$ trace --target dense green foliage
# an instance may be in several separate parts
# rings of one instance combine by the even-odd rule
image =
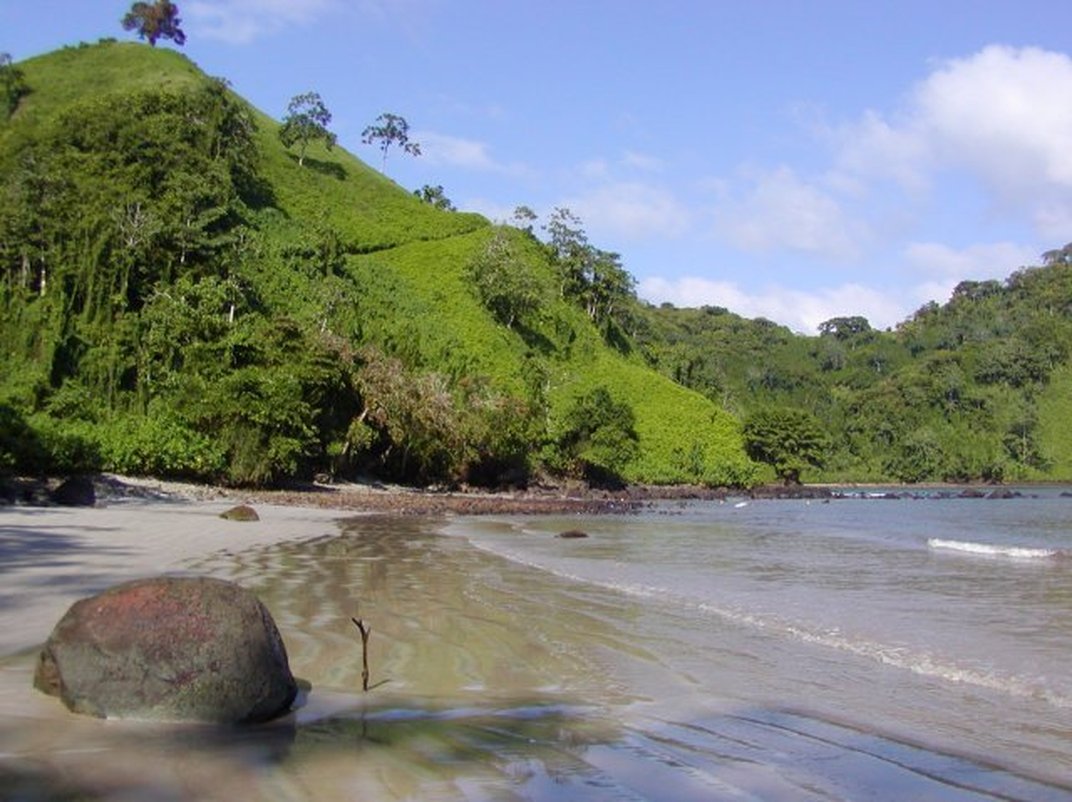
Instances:
[[[30,88],[0,132],[0,469],[40,472],[103,469],[260,485],[295,476],[374,474],[412,482],[524,482],[534,471],[608,472],[627,481],[749,483],[756,469],[744,452],[738,422],[718,406],[652,371],[622,334],[617,310],[638,305],[616,256],[584,247],[569,256],[520,229],[491,227],[485,219],[407,192],[323,138],[311,138],[296,159],[279,139],[280,128],[174,52],[108,42],[60,51],[18,65]],[[525,279],[513,285],[484,275],[504,267]]]
[[[743,428],[746,450],[753,459],[771,466],[778,477],[786,484],[799,484],[801,473],[809,467],[822,467],[827,447],[826,436],[816,418],[805,410],[789,408],[763,408],[751,413],[745,421]]]
[[[598,484],[619,484],[621,472],[638,453],[638,436],[635,429],[635,416],[629,404],[614,400],[606,387],[600,385],[573,401],[563,420],[563,429],[557,443],[559,456],[566,471]]]
[[[456,211],[454,204],[446,195],[442,185],[431,186],[426,184],[414,192],[415,196],[439,209],[446,211]]]
[[[819,421],[830,442],[822,471],[816,465],[802,472],[810,480],[936,481],[1072,479],[1072,443],[1067,434],[1068,362],[1072,349],[1072,271],[1067,248],[1045,254],[1045,265],[1016,271],[1005,281],[962,281],[946,305],[928,304],[892,331],[875,331],[860,317],[836,318],[823,324],[817,337],[803,337],[763,320],[747,321],[722,309],[649,309],[641,343],[650,362],[668,375],[722,403],[742,417],[772,404],[807,411]]]

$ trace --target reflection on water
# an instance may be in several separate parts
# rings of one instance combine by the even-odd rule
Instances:
[[[369,656],[374,698],[386,702],[477,705],[566,692],[572,700],[607,699],[606,673],[587,650],[576,648],[588,639],[608,638],[611,649],[629,650],[628,614],[617,601],[596,593],[584,599],[573,596],[564,582],[546,586],[543,576],[477,553],[463,543],[436,535],[436,522],[369,516],[348,521],[341,535],[208,560],[196,568],[235,580],[255,591],[270,609],[285,639],[294,673],[321,689],[356,691],[361,688],[361,643],[350,617],[361,618],[371,629]],[[607,632],[606,621],[613,617],[617,628]],[[618,689],[616,701],[627,701]]]
[[[0,759],[0,798],[7,800],[128,799],[255,799],[259,798],[348,799],[359,789],[365,799],[426,799],[441,792],[454,799],[461,788],[488,790],[477,798],[500,798],[493,788],[523,787],[547,781],[557,786],[573,782],[585,773],[581,756],[586,744],[605,741],[611,736],[589,711],[575,711],[559,706],[540,705],[515,709],[434,711],[415,709],[366,710],[363,706],[300,725],[293,718],[264,727],[237,729],[85,722],[74,725],[81,733],[77,739],[60,738],[42,758]]]
[[[347,522],[339,536],[205,558],[192,569],[237,581],[254,590],[272,611],[287,645],[293,672],[307,684],[298,709],[285,719],[257,728],[229,729],[98,721],[69,715],[50,700],[34,696],[18,716],[0,720],[0,799],[321,800],[638,800],[1023,799],[1072,801],[1072,792],[821,717],[720,703],[672,657],[681,644],[663,612],[605,588],[563,580],[436,535],[437,521],[366,517]],[[373,691],[361,693],[361,646],[350,617],[360,617],[371,626],[370,651]],[[28,689],[32,665],[27,655],[1,663],[6,684]],[[728,657],[715,651],[707,655],[710,673],[722,670]]]

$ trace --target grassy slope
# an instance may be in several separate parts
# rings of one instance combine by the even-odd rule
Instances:
[[[558,418],[576,397],[601,384],[634,409],[643,456],[625,471],[626,479],[657,483],[692,481],[738,483],[750,481],[753,466],[744,456],[737,420],[707,399],[650,370],[636,358],[628,358],[605,346],[582,312],[556,300],[546,307],[538,334],[554,347],[546,355],[552,418]],[[412,345],[414,357],[436,368],[487,375],[503,387],[521,387],[524,361],[539,352],[518,333],[497,325],[472,294],[465,278],[465,266],[491,234],[480,231],[438,242],[419,242],[355,260],[350,268],[357,273],[392,272],[392,297],[382,297],[380,308],[388,314],[377,323],[381,337]],[[420,323],[424,316],[434,316],[436,325],[431,328]]]
[[[541,318],[538,346],[498,324],[475,298],[465,278],[465,266],[490,235],[490,226],[480,215],[443,212],[423,202],[346,151],[314,143],[307,152],[304,167],[278,142],[276,121],[256,110],[262,175],[271,189],[272,201],[254,214],[261,248],[280,252],[331,231],[345,251],[345,303],[357,305],[357,331],[341,332],[382,343],[420,368],[458,375],[483,374],[504,390],[520,391],[525,385],[525,367],[535,359],[548,367],[548,394],[554,420],[580,392],[602,384],[635,409],[643,456],[626,470],[627,478],[638,481],[671,482],[703,480],[720,483],[749,481],[752,466],[744,455],[737,420],[700,395],[682,387],[610,349],[580,311],[559,300],[550,301]],[[189,59],[173,51],[127,42],[65,49],[20,63],[32,90],[8,126],[0,126],[0,158],[12,151],[13,137],[30,138],[49,117],[94,94],[166,87],[179,90],[207,79]],[[306,319],[323,282],[315,272],[287,269],[258,282],[267,302],[279,312]]]
[[[11,137],[31,139],[43,123],[69,105],[97,94],[155,88],[181,89],[192,87],[205,80],[204,74],[184,55],[165,49],[156,50],[143,45],[114,43],[105,45],[69,47],[21,62],[18,66],[24,73],[31,91],[21,101],[11,126],[0,126],[0,160],[13,151]]]

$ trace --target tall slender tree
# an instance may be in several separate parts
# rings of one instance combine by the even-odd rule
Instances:
[[[414,156],[422,155],[419,144],[409,140],[409,124],[403,117],[390,113],[384,113],[377,118],[374,124],[366,127],[362,133],[362,143],[377,145],[382,153],[382,166],[381,171],[385,173],[387,153],[392,145],[396,146],[404,152]]]

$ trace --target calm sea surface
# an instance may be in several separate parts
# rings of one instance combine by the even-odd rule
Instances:
[[[614,661],[637,696],[646,700],[622,711],[637,758],[657,779],[653,797],[675,799],[674,782],[689,790],[699,773],[729,784],[713,797],[734,798],[731,789],[755,796],[872,799],[1072,799],[1072,500],[1049,488],[1019,499],[836,499],[829,503],[790,501],[666,504],[637,516],[584,520],[588,540],[558,540],[554,532],[579,526],[576,519],[516,520],[506,526],[460,523],[450,529],[494,555],[619,599],[636,649],[655,655],[658,664],[643,666],[644,659]]]

